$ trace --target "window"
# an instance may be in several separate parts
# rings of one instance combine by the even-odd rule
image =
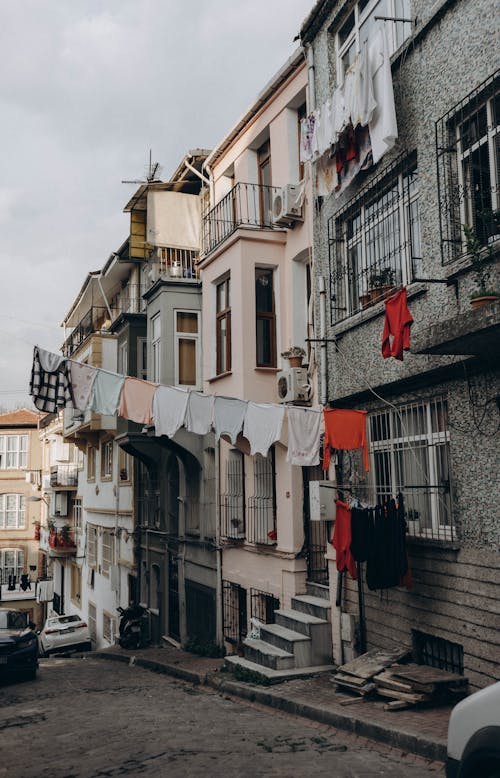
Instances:
[[[195,311],[183,311],[175,310],[174,315],[175,339],[175,385],[195,388],[199,386],[200,366],[200,313]]]
[[[267,141],[257,150],[258,160],[260,196],[261,221],[262,225],[272,225],[272,197],[271,158],[270,142]]]
[[[79,531],[82,529],[82,498],[73,498],[73,525],[76,530]]]
[[[305,103],[298,108],[297,116],[298,122],[297,128],[298,140],[298,155],[299,161],[298,176],[298,180],[301,181],[304,179],[304,163],[300,161],[300,129],[302,120],[306,118],[307,114],[307,107]]]
[[[121,448],[119,448],[118,452],[119,484],[125,485],[130,484],[132,479],[133,469],[133,461],[131,456]]]
[[[0,529],[10,530],[15,529],[25,529],[25,497],[21,494],[0,494]]]
[[[97,564],[97,528],[95,525],[87,524],[87,563],[89,567],[95,568]]]
[[[436,123],[436,137],[442,242],[442,257],[444,263],[451,261],[466,250],[463,229],[463,224],[471,227],[479,241],[485,246],[500,239],[500,70],[488,79]]]
[[[73,602],[77,605],[81,605],[81,584],[82,582],[81,569],[77,564],[72,564],[70,573],[71,575],[71,598]]]
[[[251,618],[255,618],[264,623],[269,624],[275,623],[275,611],[280,609],[280,600],[270,593],[251,588],[250,591],[250,614]]]
[[[421,251],[418,194],[418,173],[414,157],[402,161],[398,160],[389,169],[384,171],[331,219],[328,224],[329,242],[331,298],[331,312],[332,324],[384,299],[394,287],[411,282],[421,272]]]
[[[228,277],[216,286],[216,371],[217,375],[227,372],[231,370],[231,299],[230,278]]]
[[[267,457],[257,454],[253,457],[254,477],[254,495],[248,500],[248,523],[247,538],[249,542],[261,544],[274,544],[276,540],[276,495],[274,447],[271,448]]]
[[[152,359],[151,370],[151,381],[160,383],[161,363],[161,324],[160,315],[158,314],[151,319],[151,355]]]
[[[104,441],[101,445],[101,478],[109,480],[112,478],[113,472],[113,439]]]
[[[256,328],[256,366],[261,367],[276,367],[276,320],[274,296],[274,270],[256,268],[255,273]]]
[[[402,491],[404,497],[406,517],[410,534],[437,539],[452,539],[453,531],[450,497],[449,440],[447,402],[441,397],[427,402],[419,402],[401,406],[397,410],[384,410],[369,414],[370,449],[376,502],[380,502]]]
[[[118,346],[118,373],[124,375],[128,375],[128,343],[124,342]]]
[[[221,493],[221,524],[223,536],[231,538],[245,538],[245,501],[244,478],[244,454],[236,449],[230,449],[227,454],[225,469],[225,492]]]
[[[105,611],[103,611],[103,637],[108,643],[112,644],[116,633],[115,622],[115,618]]]
[[[24,572],[25,559],[24,550],[13,548],[0,549],[0,584],[9,584],[9,577],[15,577],[18,582],[19,582],[21,576]]]
[[[0,469],[21,469],[26,468],[27,464],[28,435],[0,435]]]
[[[102,562],[101,571],[103,575],[109,576],[110,567],[114,564],[114,536],[110,529],[102,529]]]
[[[147,338],[139,337],[137,340],[137,377],[143,380],[147,380]]]
[[[96,448],[93,446],[88,446],[87,451],[87,480],[91,481],[95,480],[96,472]]]
[[[94,603],[88,602],[88,622],[89,632],[91,640],[95,643],[97,639],[97,626],[96,607]]]
[[[397,21],[384,20],[390,55],[392,55],[411,34],[411,21],[398,21],[401,19],[410,20],[411,7],[410,0],[359,0],[337,33],[338,82],[342,84],[346,72],[353,63],[357,54],[370,38],[380,22],[376,17],[385,16],[399,19]]]

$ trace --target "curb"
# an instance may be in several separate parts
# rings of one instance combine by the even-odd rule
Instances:
[[[133,652],[130,656],[106,651],[94,651],[91,656],[138,666],[154,672],[171,676],[198,685],[207,685],[221,693],[235,696],[292,714],[347,731],[353,734],[371,739],[430,760],[444,762],[447,755],[446,743],[396,727],[390,729],[383,725],[359,719],[352,715],[330,710],[286,698],[269,691],[239,682],[222,680],[219,674],[209,672],[202,674],[180,668],[174,665],[134,656]]]

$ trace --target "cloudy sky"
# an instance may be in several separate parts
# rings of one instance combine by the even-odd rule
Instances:
[[[99,269],[127,235],[128,220],[121,210],[135,188],[120,181],[144,176],[151,147],[154,159],[163,166],[163,178],[167,180],[189,148],[212,148],[225,134],[298,45],[292,42],[314,0],[253,0],[243,3],[227,0],[0,0],[0,48],[3,57],[0,72],[0,232],[1,301],[0,308],[0,409],[29,403],[27,391],[33,343],[57,350],[64,339],[60,323],[89,270]]]

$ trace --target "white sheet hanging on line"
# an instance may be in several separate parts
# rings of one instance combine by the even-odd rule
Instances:
[[[153,398],[153,421],[156,436],[165,435],[172,438],[179,429],[184,424],[186,413],[189,394],[187,390],[166,386],[159,386],[156,391]]]
[[[317,407],[312,409],[288,406],[288,441],[287,462],[293,465],[306,466],[315,466],[320,464],[319,452],[320,448],[320,439],[323,423],[323,414],[321,408]]]
[[[111,416],[116,413],[119,404],[120,396],[124,381],[124,376],[98,369],[97,374],[94,381],[90,404],[90,409],[102,414]]]
[[[82,411],[86,410],[89,404],[94,382],[97,375],[97,368],[90,365],[69,360],[71,380],[74,400],[74,405],[75,409]]]
[[[247,406],[247,402],[236,398],[228,398],[216,396],[214,404],[214,426],[217,440],[223,435],[227,435],[230,439],[232,444],[235,445],[238,434],[242,431]]]
[[[392,149],[398,136],[391,66],[386,35],[385,27],[381,25],[370,42],[368,50],[369,70],[373,80],[373,92],[377,106],[369,123],[369,128],[374,164],[378,162],[385,153]]]
[[[250,444],[250,454],[253,455],[260,453],[263,457],[267,456],[269,449],[274,442],[280,438],[283,423],[284,413],[284,406],[275,404],[248,402],[243,429],[243,434]]]
[[[203,435],[207,434],[211,429],[213,423],[214,395],[205,395],[199,392],[191,391],[189,393],[185,424],[188,431],[196,434]]]

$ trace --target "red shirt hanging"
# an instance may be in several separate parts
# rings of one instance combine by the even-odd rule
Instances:
[[[336,514],[334,532],[332,540],[332,544],[336,550],[336,565],[339,572],[347,570],[355,581],[357,577],[357,572],[356,563],[350,550],[352,533],[351,532],[351,510],[349,506],[340,500],[336,500]]]
[[[365,471],[369,471],[369,462],[366,431],[366,411],[339,409],[324,409],[325,430],[324,447],[323,469],[327,471],[330,461],[330,447],[339,450],[350,450],[362,448],[363,450]]]
[[[407,305],[407,296],[406,287],[391,295],[385,302],[385,317],[382,341],[382,354],[384,358],[393,357],[398,360],[403,361],[403,350],[409,350],[410,346],[410,329],[413,319]]]

